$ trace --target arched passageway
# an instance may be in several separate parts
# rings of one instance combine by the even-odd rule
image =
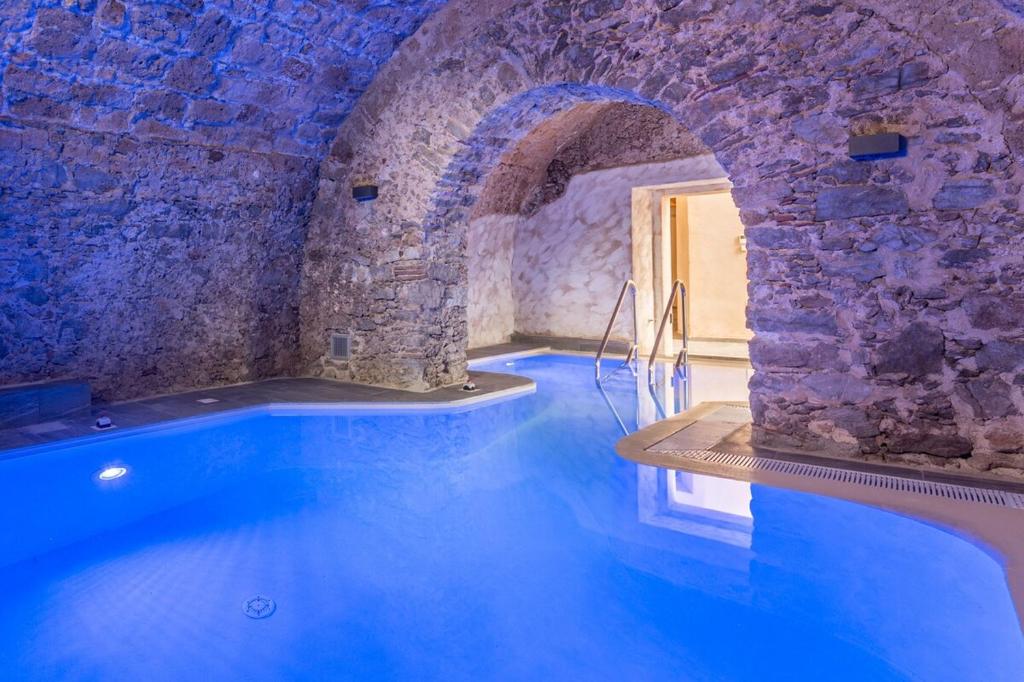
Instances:
[[[753,331],[751,401],[760,438],[854,455],[918,456],[938,462],[969,456],[980,467],[1020,465],[1024,399],[1014,378],[1024,353],[1013,335],[1012,311],[1024,310],[1024,296],[1011,254],[1020,240],[1015,198],[1020,184],[1020,140],[1003,132],[1008,55],[1022,53],[1000,10],[980,7],[970,30],[991,27],[1001,42],[1000,60],[983,65],[966,54],[937,50],[943,29],[922,13],[923,32],[903,29],[915,22],[868,3],[808,7],[805,3],[736,4],[537,3],[523,2],[453,24],[428,23],[421,41],[402,50],[346,122],[322,171],[305,256],[301,348],[306,369],[359,381],[424,389],[460,380],[466,367],[466,227],[478,183],[518,138],[567,106],[599,101],[644,102],[667,111],[711,151],[732,180],[749,247],[749,326]],[[909,156],[866,163],[850,159],[846,144],[851,134],[897,132],[911,140]],[[326,335],[335,328],[353,333],[355,356],[345,364],[325,358]],[[383,195],[374,205],[354,205],[347,194],[362,179],[379,182]]]
[[[673,279],[684,279],[699,318],[692,321],[689,337],[715,336],[719,347],[727,346],[724,336],[734,337],[735,357],[746,357],[746,281],[741,222],[731,199],[728,179],[710,151],[665,111],[651,105],[627,101],[585,101],[545,118],[487,168],[474,167],[466,176],[484,179],[467,188],[467,230],[467,312],[469,349],[510,341],[511,337],[541,341],[554,338],[576,347],[594,347],[605,331],[610,310],[625,279],[639,283],[640,344],[648,353]],[[623,341],[632,338],[631,314],[622,315],[612,337]],[[696,341],[702,354],[712,350],[708,342]],[[695,220],[692,240],[686,219],[691,213]],[[669,353],[672,334],[662,349]]]

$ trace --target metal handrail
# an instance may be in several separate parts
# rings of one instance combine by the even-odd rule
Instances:
[[[599,383],[601,379],[601,362],[606,349],[614,326],[626,295],[627,291],[632,291],[633,301],[633,341],[628,350],[624,364],[628,365],[638,349],[638,317],[636,301],[637,291],[637,284],[631,279],[627,279],[620,292],[603,338],[595,359],[595,378]]]
[[[597,380],[596,385],[601,396],[613,415],[624,435],[629,436],[630,432],[611,399],[605,390],[603,384]],[[637,410],[639,413],[639,403],[637,406]],[[637,418],[637,423],[639,423],[639,415]]]
[[[682,347],[679,352],[673,366],[673,372],[678,371],[679,367],[688,361],[688,334],[686,320],[686,293],[684,284],[679,280],[674,280],[666,307],[657,332],[648,365],[648,379],[650,384],[654,381],[655,367],[656,360],[666,325],[673,311],[676,295],[680,296],[681,312]]]
[[[673,388],[673,415],[688,411],[692,404],[692,386],[685,373],[676,373],[670,382]],[[658,414],[662,420],[668,416],[663,403],[657,394],[657,383],[650,380],[649,374],[648,389]]]

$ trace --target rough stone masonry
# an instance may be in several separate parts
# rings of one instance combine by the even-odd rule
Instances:
[[[670,114],[728,169],[749,239],[749,325],[753,330],[751,399],[760,440],[848,454],[992,470],[1024,470],[1024,297],[1020,193],[1024,147],[1024,23],[1019,2],[971,0],[938,6],[923,0],[547,0],[302,2],[286,0],[169,0],[161,2],[13,0],[0,7],[2,99],[0,110],[0,382],[73,377],[91,379],[101,396],[115,398],[286,373],[311,373],[423,390],[464,379],[466,335],[465,227],[490,173],[537,125],[582,105],[652,106]],[[854,163],[845,152],[850,133],[899,132],[910,141],[906,158]],[[331,331],[352,333],[354,357],[344,364],[324,357]],[[351,185],[367,180],[381,186],[381,199],[361,206],[351,201]]]
[[[450,4],[401,47],[345,121],[323,165],[305,248],[301,335],[303,361],[314,373],[423,388],[458,380],[465,374],[465,227],[487,177],[542,120],[597,101],[646,104],[669,112],[710,149],[729,172],[749,241],[749,320],[755,376],[750,385],[757,437],[764,442],[867,457],[1006,471],[1024,469],[1024,317],[1020,156],[1024,151],[1022,79],[1024,24],[1015,9],[989,0],[936,6],[929,2],[661,1],[485,2],[471,15]],[[910,140],[907,157],[858,163],[846,154],[849,135],[896,131]],[[334,328],[355,334],[356,358],[340,365],[324,357],[325,335]],[[356,178],[380,183],[381,199],[372,206],[353,206],[346,194]]]
[[[293,373],[297,371],[298,295],[302,244],[319,161],[351,107],[393,51],[439,3],[198,0],[140,2],[113,0],[4,0],[0,12],[0,384],[52,378],[89,379],[98,398],[117,399]]]

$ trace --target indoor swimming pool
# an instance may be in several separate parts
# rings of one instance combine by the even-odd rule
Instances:
[[[635,464],[615,456],[614,442],[661,411],[627,371],[615,372],[598,392],[591,358],[545,355],[479,364],[477,369],[525,374],[538,385],[534,394],[446,412],[378,414],[268,407],[85,442],[8,453],[0,463],[0,679],[7,680],[733,680],[891,680],[1019,682],[1024,668],[1024,640],[998,558],[957,535],[914,519],[835,499]],[[692,391],[699,399],[724,379],[694,373]]]

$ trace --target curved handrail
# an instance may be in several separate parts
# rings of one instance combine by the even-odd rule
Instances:
[[[633,341],[627,353],[625,364],[628,364],[638,349],[638,321],[636,300],[637,292],[637,285],[632,279],[628,279],[621,289],[612,314],[595,359],[595,378],[598,383],[601,379],[601,361],[608,344],[613,329],[627,292],[631,290],[633,298]]]
[[[654,381],[655,363],[667,322],[671,315],[677,294],[679,295],[681,304],[681,317],[682,347],[677,356],[673,366],[673,372],[678,371],[680,366],[688,361],[688,334],[686,320],[686,293],[684,284],[679,280],[675,280],[672,285],[668,301],[657,332],[648,365],[648,379],[650,384]]]

